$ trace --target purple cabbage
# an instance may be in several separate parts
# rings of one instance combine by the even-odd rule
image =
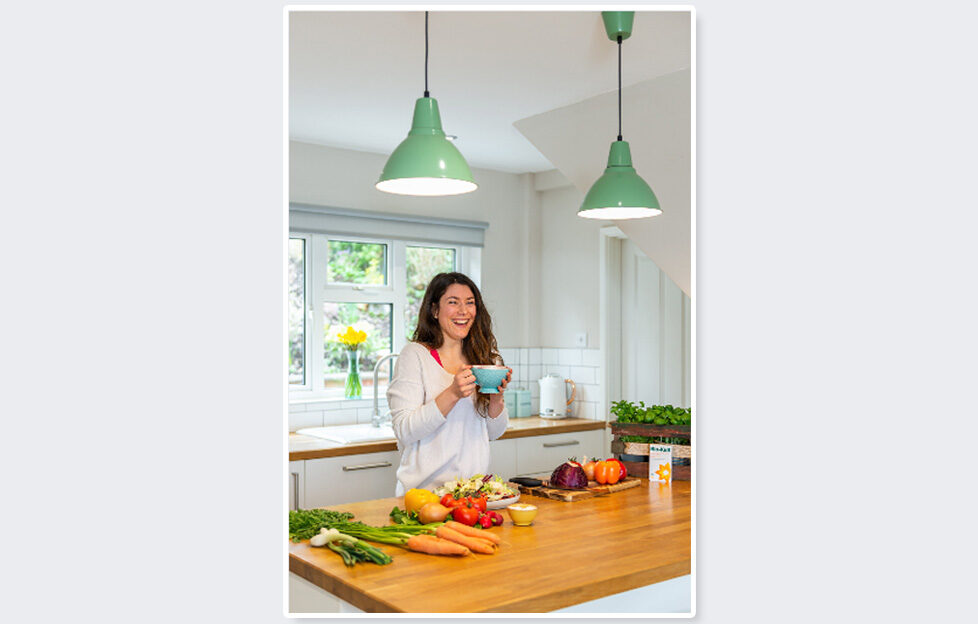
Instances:
[[[588,485],[588,479],[583,469],[577,465],[566,462],[556,468],[550,477],[549,484],[554,487],[566,489],[586,489]]]

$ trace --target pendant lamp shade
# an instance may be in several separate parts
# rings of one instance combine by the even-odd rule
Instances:
[[[615,141],[611,145],[607,167],[602,175],[590,188],[577,215],[586,218],[616,220],[649,217],[661,214],[658,200],[651,188],[636,172],[632,165],[629,143],[625,141]]]
[[[611,143],[607,167],[602,175],[592,186],[586,195],[577,215],[585,218],[617,220],[653,217],[662,213],[658,200],[649,185],[638,175],[633,167],[629,144],[622,139],[621,122],[621,43],[632,35],[634,12],[602,12],[607,37],[618,44],[618,116],[619,128],[617,140]]]
[[[442,127],[438,105],[434,98],[423,97],[416,100],[412,126],[406,139],[400,143],[389,158],[376,185],[377,190],[395,194],[422,196],[441,196],[467,193],[478,189],[470,169],[460,152],[446,137]]]

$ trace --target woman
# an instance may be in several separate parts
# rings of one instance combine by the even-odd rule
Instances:
[[[440,273],[429,284],[420,307],[418,325],[412,339],[399,354],[387,396],[392,415],[392,424],[402,455],[397,474],[397,497],[414,488],[433,489],[452,479],[487,473],[490,459],[489,441],[498,438],[506,429],[509,416],[504,404],[503,393],[512,376],[511,368],[495,394],[477,394],[475,378],[470,369],[473,364],[502,364],[491,328],[491,319],[476,285],[462,273]]]

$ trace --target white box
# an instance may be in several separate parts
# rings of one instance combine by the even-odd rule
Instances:
[[[671,483],[672,473],[672,445],[666,445],[650,444],[649,449],[649,478],[650,482],[660,482]]]

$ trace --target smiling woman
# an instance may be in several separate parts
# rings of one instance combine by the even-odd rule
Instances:
[[[397,475],[397,494],[412,488],[433,488],[455,477],[487,473],[490,461],[489,441],[496,439],[505,432],[509,417],[502,394],[513,375],[510,368],[499,381],[494,393],[476,393],[477,384],[471,368],[479,364],[502,364],[492,329],[491,317],[474,282],[462,273],[450,272],[437,274],[428,285],[420,307],[418,323],[411,342],[401,350],[387,395],[392,417],[392,426],[402,453]]]

